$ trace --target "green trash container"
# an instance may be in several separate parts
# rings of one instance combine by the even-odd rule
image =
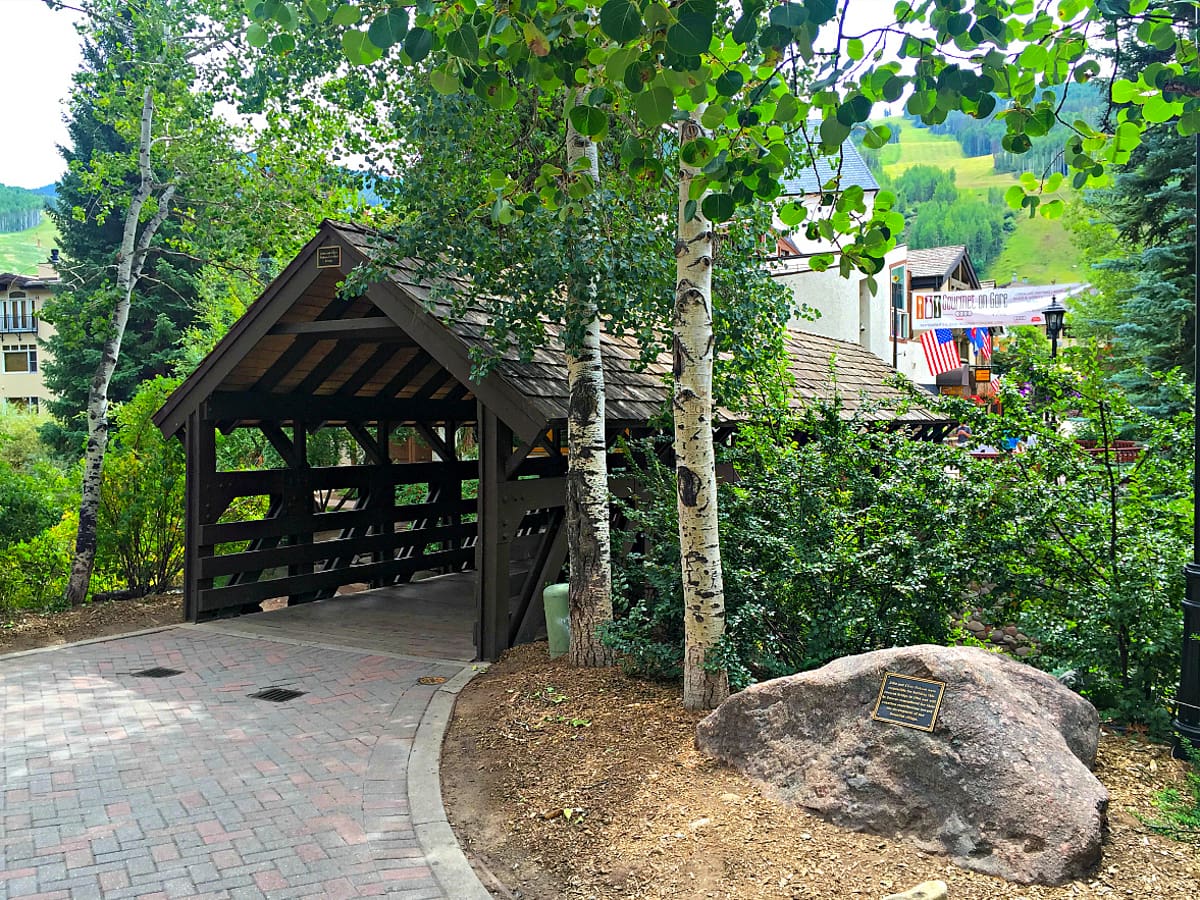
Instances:
[[[552,659],[568,652],[570,643],[569,594],[569,584],[558,583],[545,586],[543,593],[543,598],[549,645],[549,654]]]

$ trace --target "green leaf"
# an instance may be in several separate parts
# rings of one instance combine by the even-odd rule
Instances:
[[[715,80],[715,87],[719,95],[731,97],[737,94],[744,84],[744,79],[741,73],[736,70],[731,70],[724,73]]]
[[[851,60],[857,61],[863,59],[865,52],[864,44],[862,40],[858,38],[852,38],[847,41],[847,54]]]
[[[713,193],[704,198],[701,204],[701,209],[705,217],[714,222],[723,222],[732,218],[735,208],[735,204],[732,195],[725,193]]]
[[[641,15],[637,7],[628,0],[608,0],[601,9],[599,18],[601,31],[614,41],[625,44],[631,41],[642,33],[644,27]]]
[[[799,105],[794,95],[789,92],[784,94],[779,100],[777,104],[773,120],[779,122],[789,122],[794,120],[797,116],[799,112]]]
[[[723,123],[728,114],[728,110],[721,103],[715,102],[706,107],[701,117],[701,125],[706,129],[711,130],[715,129]]]
[[[317,23],[322,23],[329,17],[329,11],[325,0],[306,0],[305,7],[311,19]]]
[[[715,142],[705,137],[698,137],[684,145],[681,152],[681,157],[686,164],[700,169],[716,156],[717,146]]]
[[[430,75],[430,83],[438,93],[446,95],[457,93],[461,87],[461,81],[455,72],[451,71],[448,67],[434,69]]]
[[[802,27],[808,19],[808,15],[803,5],[789,2],[773,8],[768,16],[771,24],[782,28],[793,29]]]
[[[761,10],[757,7],[751,7],[738,19],[732,30],[732,36],[735,42],[747,46],[756,36],[758,29],[758,23],[757,16]]]
[[[336,10],[332,18],[332,25],[339,27],[347,27],[352,26],[358,23],[361,17],[361,11],[357,6],[343,5]]]
[[[446,35],[445,42],[446,51],[453,56],[471,62],[477,61],[480,49],[478,36],[469,23],[464,22],[460,27]]]
[[[1013,209],[1020,209],[1025,196],[1025,190],[1019,185],[1013,185],[1006,190],[1004,197],[1006,204]]]
[[[634,99],[634,109],[643,124],[652,129],[660,126],[669,120],[674,111],[674,100],[671,90],[665,86],[659,85],[646,92],[636,95]]]
[[[371,24],[366,35],[374,45],[382,50],[386,50],[403,40],[409,26],[408,12],[404,9],[396,9],[376,18]]]
[[[365,33],[356,30],[346,31],[342,38],[342,47],[347,60],[353,65],[369,65],[379,60],[383,52],[371,42]]]
[[[706,52],[711,44],[716,10],[715,4],[707,0],[686,0],[679,8],[677,22],[668,29],[666,39],[668,48],[683,56],[696,56]]]
[[[692,221],[695,217],[697,209],[697,201],[693,199],[689,199],[684,203],[683,217],[684,221]]]
[[[290,34],[286,33],[281,33],[274,36],[269,43],[269,48],[271,52],[279,55],[285,55],[295,50],[296,44],[294,37]]]
[[[433,41],[433,35],[431,31],[421,27],[416,27],[409,31],[404,39],[403,49],[412,62],[419,62],[428,56],[432,49]]]
[[[250,25],[246,32],[246,41],[251,47],[258,48],[265,47],[269,41],[270,37],[267,31],[260,25],[256,23]]]
[[[784,225],[789,227],[793,227],[797,225],[805,219],[807,215],[807,211],[803,204],[794,201],[785,204],[779,208],[779,216]]]
[[[828,118],[823,121],[820,127],[820,135],[822,142],[828,150],[837,150],[849,136],[852,128],[835,118]]]
[[[511,109],[515,104],[518,95],[508,81],[493,70],[486,72],[475,81],[474,92],[495,109]]]
[[[604,111],[594,106],[582,105],[576,105],[569,110],[568,116],[571,124],[579,133],[599,141],[607,130],[608,124],[608,118]]]

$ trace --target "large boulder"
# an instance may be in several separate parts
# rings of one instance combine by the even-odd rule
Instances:
[[[925,645],[874,652],[836,660],[823,668],[758,684],[733,696],[697,725],[697,748],[772,787],[783,800],[803,806],[840,826],[911,839],[922,849],[949,854],[959,865],[1017,882],[1058,884],[1082,876],[1099,861],[1109,794],[1090,771],[1098,746],[1098,717],[1095,709],[1052,677],[1002,655],[975,648]],[[936,727],[931,733],[872,719],[885,672],[946,682]]]

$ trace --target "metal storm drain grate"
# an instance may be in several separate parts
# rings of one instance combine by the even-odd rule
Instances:
[[[134,677],[155,678],[166,678],[181,674],[183,672],[172,668],[162,667],[154,667],[131,673]]]
[[[267,688],[257,693],[248,696],[254,699],[258,699],[276,703],[283,703],[304,695],[306,692],[297,691],[284,688],[273,687]]]
[[[435,676],[423,676],[417,679],[419,685],[437,685],[445,683],[447,679],[445,677]]]

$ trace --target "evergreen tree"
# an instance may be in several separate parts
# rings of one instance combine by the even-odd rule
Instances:
[[[107,116],[98,114],[92,93],[77,91],[72,95],[68,124],[69,144],[58,149],[69,168],[57,187],[57,196],[48,211],[60,234],[62,289],[47,303],[42,315],[57,331],[47,342],[42,375],[53,396],[46,406],[56,419],[45,427],[44,437],[66,456],[79,454],[88,428],[84,419],[90,382],[98,364],[116,296],[109,290],[124,223],[121,216],[98,216],[95,189],[88,183],[93,162],[107,156],[132,155],[136,134],[122,135]],[[192,322],[196,263],[151,255],[146,260],[143,280],[132,301],[121,354],[109,388],[110,402],[121,403],[131,398],[142,381],[171,372],[172,357],[183,332]],[[95,31],[85,42],[80,77],[102,78],[114,57],[123,53],[116,30]],[[124,179],[130,196],[137,188],[138,173],[132,169]],[[178,234],[178,224],[168,221],[161,226],[163,239]]]
[[[1084,255],[1098,273],[1094,281],[1104,296],[1081,304],[1075,317],[1084,332],[1110,342],[1109,364],[1115,381],[1127,389],[1133,401],[1148,411],[1168,415],[1179,410],[1176,396],[1165,394],[1152,373],[1180,368],[1189,380],[1194,377],[1195,331],[1195,280],[1196,140],[1180,135],[1174,123],[1150,124],[1126,165],[1119,168],[1111,188],[1086,194],[1084,205],[1090,223],[1076,227],[1077,238],[1085,228],[1091,231],[1083,245]],[[1142,71],[1167,59],[1167,54],[1130,38],[1116,55],[1116,78],[1136,79]]]

